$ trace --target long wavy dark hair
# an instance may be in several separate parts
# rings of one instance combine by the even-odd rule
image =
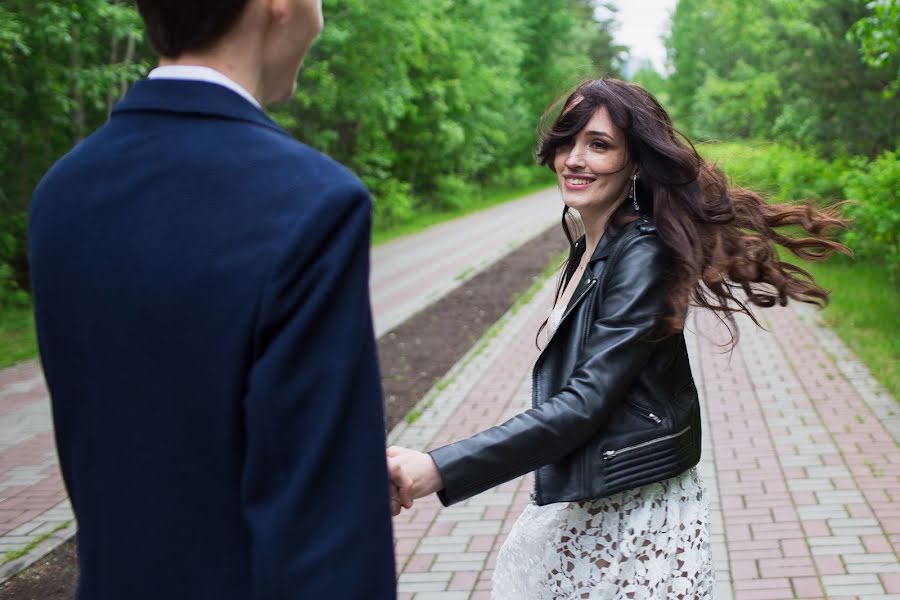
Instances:
[[[554,103],[542,117],[537,159],[552,170],[558,148],[566,145],[583,129],[598,109],[605,106],[614,125],[626,135],[629,160],[640,168],[636,189],[640,212],[653,218],[661,241],[672,251],[674,270],[668,296],[670,312],[664,323],[667,334],[683,330],[689,305],[710,309],[728,323],[734,345],[738,333],[733,313],[744,313],[759,325],[749,305],[760,307],[783,305],[790,299],[826,306],[829,293],[818,285],[807,271],[779,259],[775,246],[779,244],[803,260],[823,260],[834,252],[850,254],[850,249],[834,240],[831,233],[847,225],[835,208],[821,209],[810,204],[792,203],[771,204],[750,190],[729,186],[725,175],[713,164],[704,161],[688,138],[675,129],[668,114],[651,94],[639,86],[615,79],[586,80],[565,98]],[[565,207],[561,223],[571,249],[557,287],[557,299],[575,269],[576,241],[580,234],[579,223]],[[638,218],[626,200],[611,220],[610,228]],[[789,226],[801,232],[797,236],[776,229]]]

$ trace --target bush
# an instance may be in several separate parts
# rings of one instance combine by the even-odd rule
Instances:
[[[376,181],[366,181],[372,194],[374,207],[373,211],[374,229],[379,230],[407,223],[412,219],[415,213],[415,201],[411,193],[410,184],[389,178]]]
[[[810,199],[825,207],[839,200],[849,200],[841,209],[844,215],[851,220],[851,227],[842,236],[842,241],[852,249],[858,259],[883,265],[890,280],[896,284],[900,279],[900,205],[896,193],[900,186],[900,155],[895,151],[885,152],[872,162],[863,157],[839,158],[829,162],[808,152],[778,145],[753,145],[733,143],[700,145],[699,150],[707,159],[716,160],[736,184],[767,194],[775,201]]]
[[[18,213],[0,217],[0,311],[12,308],[20,308],[28,306],[30,297],[27,291],[27,265],[25,245],[25,233],[27,218],[25,214]]]
[[[897,191],[900,187],[900,154],[890,151],[884,153],[874,161],[869,162],[861,158],[852,161],[852,169],[843,174],[844,191],[847,199],[851,201],[845,207],[845,213],[852,221],[852,228],[845,233],[844,240],[854,251],[858,258],[880,262],[885,265],[891,279],[896,283],[900,280],[900,202],[897,197]]]
[[[463,209],[472,206],[482,199],[482,195],[478,187],[469,183],[460,177],[455,175],[444,175],[436,177],[436,188],[434,194],[435,202],[431,205],[436,205],[439,210],[454,210]]]
[[[523,188],[544,181],[551,182],[555,181],[555,176],[545,167],[534,164],[518,165],[503,169],[498,172],[492,173],[487,182],[490,187],[505,189]]]
[[[706,158],[716,160],[736,184],[768,195],[775,201],[812,199],[824,204],[829,204],[843,197],[842,182],[834,164],[802,150],[771,144],[760,144],[756,145],[733,143],[721,144],[703,144],[697,148]]]

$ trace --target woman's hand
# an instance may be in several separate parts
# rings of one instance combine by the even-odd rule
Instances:
[[[389,465],[394,465],[412,481],[408,488],[412,499],[417,499],[439,491],[444,487],[440,474],[433,460],[429,454],[397,446],[392,446],[387,449]]]
[[[392,515],[396,516],[400,513],[402,508],[408,509],[412,507],[413,503],[413,498],[411,494],[412,479],[403,469],[398,459],[388,455],[387,461],[389,474],[391,482],[391,503]]]

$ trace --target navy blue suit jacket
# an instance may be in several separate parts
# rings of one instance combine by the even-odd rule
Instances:
[[[371,202],[365,187],[345,168],[295,140],[243,98],[218,84],[152,79],[138,83],[114,111],[109,122],[65,156],[47,174],[34,193],[29,230],[29,247],[40,352],[52,399],[58,449],[64,477],[76,513],[81,574],[78,597],[84,600],[394,598],[395,581],[382,401],[368,290]]]

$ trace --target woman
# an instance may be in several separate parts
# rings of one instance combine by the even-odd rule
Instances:
[[[695,468],[700,456],[700,413],[682,332],[689,303],[719,312],[733,325],[733,312],[750,313],[747,303],[765,308],[791,299],[825,304],[828,296],[804,271],[780,261],[774,249],[776,242],[804,258],[820,259],[845,247],[820,235],[826,228],[844,225],[837,217],[807,206],[770,205],[751,191],[727,188],[723,174],[702,159],[688,142],[680,140],[663,108],[642,88],[614,79],[586,81],[571,94],[539,143],[538,158],[556,173],[564,202],[563,227],[571,246],[546,327],[546,343],[533,372],[533,407],[500,425],[426,454],[392,446],[387,452],[412,480],[411,495],[416,498],[436,491],[445,506],[535,470],[535,494],[503,544],[494,574],[493,597],[505,599],[560,598],[653,598],[702,599],[716,596],[709,544],[708,497]],[[771,228],[796,225],[819,237],[791,238]],[[572,209],[577,210],[584,235],[575,240]]]

